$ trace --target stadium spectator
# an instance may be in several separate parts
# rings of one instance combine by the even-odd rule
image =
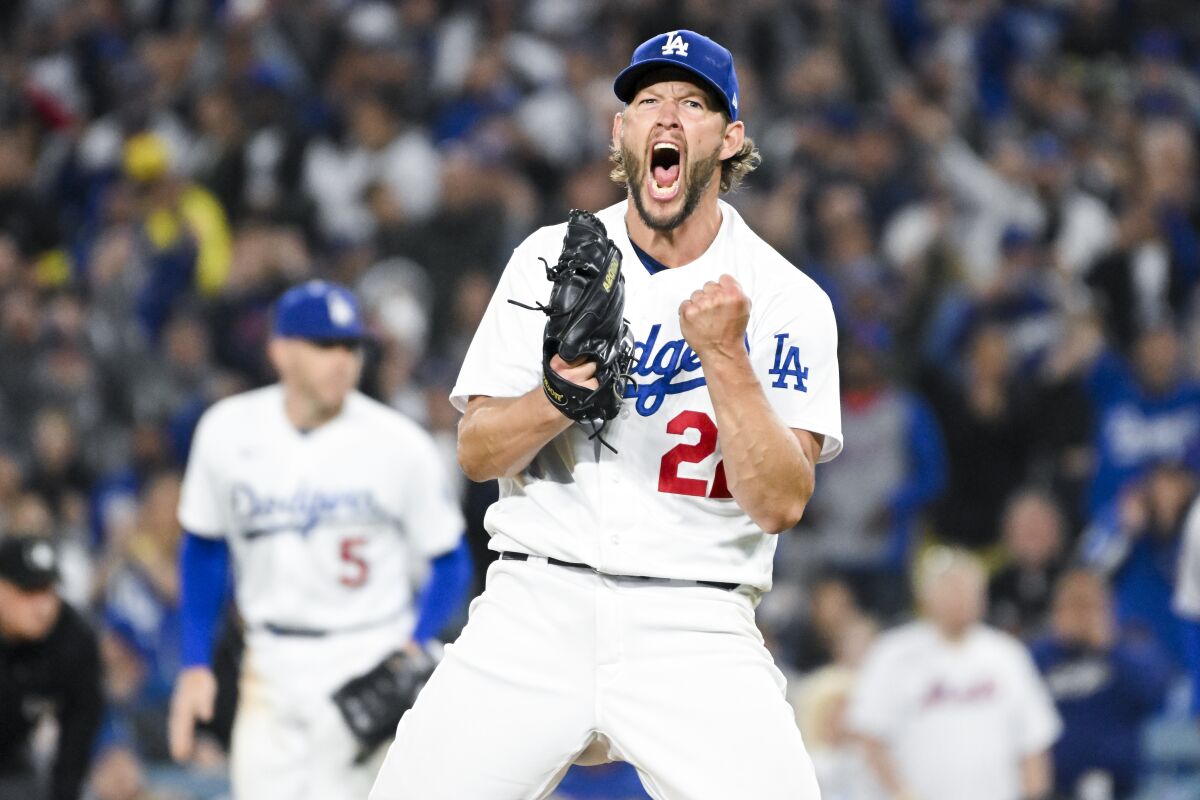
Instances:
[[[1144,722],[1161,706],[1167,692],[1170,672],[1168,661],[1154,643],[1130,643],[1121,639],[1114,617],[1109,589],[1099,574],[1079,569],[1065,573],[1055,589],[1051,632],[1030,647],[1063,721],[1063,732],[1053,749],[1055,790],[1064,797],[1089,797],[1101,794],[1114,800],[1131,797],[1136,789],[1141,750],[1140,735]]]
[[[1064,565],[1067,533],[1063,516],[1054,498],[1039,489],[1024,489],[1013,495],[1006,505],[1001,524],[1005,563],[988,579],[989,619],[993,625],[1023,639],[1041,632],[1048,621],[1052,594]]]
[[[939,539],[982,552],[998,544],[1000,518],[1005,501],[1029,475],[1033,443],[1025,433],[1031,421],[1030,399],[1014,372],[1009,343],[999,326],[981,327],[970,342],[961,380],[945,380],[939,391],[932,393],[933,405],[946,441],[948,464],[946,490],[935,506],[933,517]]]
[[[147,274],[138,297],[138,315],[150,340],[157,340],[172,309],[181,300],[198,295],[209,297],[216,295],[228,280],[231,256],[231,236],[225,211],[210,191],[182,175],[166,142],[153,133],[142,133],[130,138],[123,147],[123,170],[135,193],[135,207],[140,219],[140,240]]]
[[[827,576],[811,583],[807,588],[809,596],[808,613],[803,624],[781,631],[778,636],[784,662],[802,673],[807,673],[827,665],[834,661],[839,647],[847,631],[871,619],[863,611],[847,582],[836,576]]]
[[[165,747],[167,708],[174,677],[181,663],[178,606],[179,579],[177,561],[180,532],[175,516],[179,492],[179,475],[163,472],[147,480],[134,526],[119,545],[118,562],[107,577],[103,617],[104,624],[103,647],[109,685],[108,698],[131,740],[130,744],[148,761],[166,762],[170,759]]]
[[[1074,348],[1058,369],[1065,372],[1070,370],[1070,360],[1075,359],[1077,369],[1085,363],[1083,379],[1092,404],[1094,423],[1093,444],[1096,451],[1096,460],[1087,503],[1091,514],[1096,515],[1132,481],[1145,474],[1151,465],[1164,459],[1182,460],[1200,448],[1200,383],[1188,373],[1179,335],[1171,325],[1160,324],[1139,335],[1128,359],[1105,347],[1104,340],[1089,337],[1089,343]]]
[[[48,406],[35,416],[32,434],[33,463],[30,468],[26,487],[43,499],[57,518],[71,514],[73,505],[77,510],[89,492],[94,478],[83,462],[78,449],[77,433],[68,414]]]
[[[991,144],[988,159],[981,157],[955,130],[948,114],[925,102],[908,89],[898,91],[891,97],[891,107],[898,120],[921,145],[929,149],[933,164],[955,204],[956,214],[951,226],[952,236],[963,258],[967,281],[970,286],[982,288],[992,284],[998,275],[1003,236],[1006,230],[1039,230],[1044,223],[1043,213],[1033,187],[1025,152],[1019,140],[1011,136],[999,136]]]
[[[430,217],[438,204],[441,156],[421,129],[404,129],[387,99],[377,93],[365,93],[349,100],[345,109],[347,134],[345,142],[338,144],[323,140],[308,149],[305,161],[305,189],[317,204],[318,219],[324,235],[335,241],[358,243],[366,241],[374,232],[370,213],[364,202],[367,189],[377,180],[393,194],[405,218],[420,222]]]
[[[1137,134],[1138,167],[1145,177],[1136,186],[1117,225],[1118,230],[1113,249],[1097,262],[1085,278],[1100,300],[1115,345],[1124,351],[1138,344],[1139,333],[1185,317],[1200,273],[1200,240],[1195,229],[1194,147],[1189,130],[1179,121],[1148,122]],[[1161,391],[1167,387],[1149,386],[1150,391]]]
[[[846,712],[862,661],[878,634],[878,627],[872,619],[861,617],[848,624],[839,632],[834,645],[835,660],[801,680],[796,688],[789,691],[789,698],[797,712],[797,720],[816,771],[823,796],[843,800],[874,800],[883,794],[868,764],[862,744],[847,726]]]
[[[905,602],[904,572],[910,548],[914,545],[922,511],[942,491],[946,478],[945,454],[938,425],[924,400],[896,385],[884,372],[885,352],[870,342],[852,339],[844,341],[840,358],[843,393],[843,425],[847,444],[839,458],[820,467],[821,490],[809,503],[804,523],[812,529],[794,540],[781,540],[783,575],[802,571],[791,562],[797,557],[838,570],[855,583],[866,607],[886,617],[898,612]]]
[[[1183,464],[1168,460],[1155,465],[1144,479],[1128,487],[1098,515],[1086,531],[1081,545],[1083,561],[1107,576],[1112,583],[1118,620],[1124,633],[1153,641],[1166,650],[1178,665],[1185,663],[1185,648],[1182,626],[1172,607],[1187,515],[1200,487],[1195,473]]]
[[[1191,714],[1200,718],[1200,498],[1193,500],[1183,520],[1183,538],[1172,605],[1181,625],[1184,654],[1191,690]]]
[[[883,793],[868,764],[862,745],[846,725],[846,707],[850,702],[857,673],[857,663],[853,667],[837,665],[819,670],[805,680],[796,693],[797,720],[821,787],[821,796],[834,800],[877,800]],[[863,646],[869,645],[871,635],[862,637]]]
[[[848,713],[849,727],[863,737],[872,769],[891,798],[917,797],[927,800],[1011,800],[1048,795],[1052,781],[1049,750],[1061,732],[1061,721],[1026,649],[1016,639],[980,624],[986,610],[986,578],[976,560],[960,551],[938,549],[927,555],[918,569],[917,590],[924,618],[883,634],[867,656],[854,690]]]

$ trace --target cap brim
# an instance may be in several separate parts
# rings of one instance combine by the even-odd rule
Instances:
[[[18,577],[4,576],[0,576],[0,579],[5,580],[12,584],[22,591],[30,592],[33,591],[42,591],[53,587],[57,583],[59,576],[56,572],[49,574],[25,575]]]
[[[627,103],[632,100],[637,90],[638,84],[645,75],[652,71],[669,67],[675,67],[693,75],[705,86],[711,89],[722,104],[726,112],[732,115],[732,109],[729,108],[728,101],[721,87],[701,72],[688,64],[671,58],[650,58],[626,67],[614,80],[614,92],[620,101]]]
[[[307,341],[320,347],[333,347],[338,346],[359,347],[364,345],[371,341],[367,334],[356,336],[336,336],[315,338],[307,339]]]
[[[316,344],[326,344],[331,346],[337,344],[363,344],[373,340],[371,336],[366,330],[356,334],[337,333],[333,334],[316,334],[280,331],[276,331],[271,335],[275,338],[295,339]]]

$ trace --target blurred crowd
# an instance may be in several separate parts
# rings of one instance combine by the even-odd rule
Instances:
[[[1188,0],[167,0],[15,0],[0,4],[0,523],[6,536],[48,536],[61,557],[61,592],[99,631],[107,704],[89,789],[100,800],[202,796],[167,768],[160,727],[178,661],[176,506],[181,472],[198,415],[218,398],[273,380],[264,354],[270,302],[287,286],[316,275],[356,287],[374,330],[363,389],[428,426],[453,464],[456,415],[445,398],[510,250],[534,228],[623,198],[608,176],[614,77],[644,38],[683,27],[711,35],[733,50],[742,88],[742,118],[765,156],[762,167],[729,199],[759,234],[830,293],[839,322],[845,453],[818,470],[817,492],[798,531],[780,536],[775,587],[758,609],[763,634],[785,671],[830,800],[885,797],[863,781],[853,707],[857,672],[883,631],[927,609],[911,580],[922,559],[966,550],[984,567],[986,595],[977,616],[1026,645],[1064,724],[1052,750],[1058,794],[1073,798],[1198,796],[1200,745],[1188,717],[1186,624],[1172,610],[1181,542],[1200,484],[1200,242],[1196,123],[1200,118],[1200,15]],[[459,483],[481,569],[486,563],[481,517],[495,487]],[[204,762],[219,776],[220,746]]]

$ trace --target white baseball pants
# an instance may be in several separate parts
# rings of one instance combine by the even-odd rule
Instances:
[[[746,593],[680,582],[606,577],[589,571],[534,561],[497,561],[490,567],[486,591],[473,602],[468,625],[447,653],[412,710],[403,717],[369,800],[528,800],[547,797],[575,758],[596,739],[607,745],[609,757],[633,764],[650,794],[659,800],[820,800],[816,779],[784,692],[784,680],[764,646],[753,619],[753,602]]]
[[[356,764],[359,746],[330,697],[344,682],[375,667],[386,655],[406,643],[413,623],[408,617],[401,622],[318,638],[273,635],[265,632],[249,634],[239,682],[239,697],[231,744],[231,777],[234,800],[363,800],[369,792],[383,756],[383,747],[364,763]]]

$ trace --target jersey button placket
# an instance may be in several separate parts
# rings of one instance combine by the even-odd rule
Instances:
[[[608,469],[607,482],[610,496],[609,501],[605,508],[617,509],[621,507],[621,479],[614,464],[609,464]],[[608,540],[611,547],[620,545],[619,525],[611,514],[607,514],[609,527],[609,536]]]
[[[597,479],[594,485],[596,490],[595,517],[597,536],[595,542],[599,557],[597,565],[600,570],[605,571],[612,562],[613,550],[620,545],[619,531],[621,522],[619,513],[621,501],[620,492],[620,477],[615,464],[611,461],[602,461],[597,467]]]

